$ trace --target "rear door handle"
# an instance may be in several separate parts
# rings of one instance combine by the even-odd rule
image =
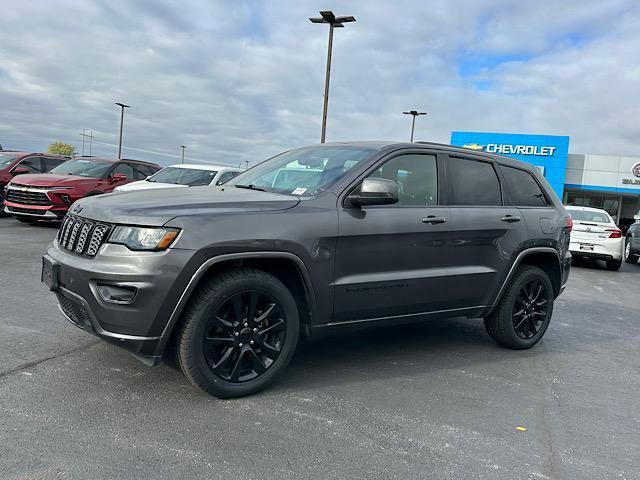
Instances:
[[[521,219],[521,217],[517,216],[513,216],[508,214],[501,218],[502,221],[509,223],[519,222]]]
[[[427,217],[422,219],[422,223],[435,224],[444,223],[446,222],[446,218],[442,217],[438,217],[431,215]]]

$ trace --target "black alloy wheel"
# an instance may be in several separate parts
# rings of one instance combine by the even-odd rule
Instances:
[[[512,311],[512,321],[515,333],[519,337],[526,340],[534,337],[540,330],[548,315],[549,293],[544,283],[539,279],[534,278],[522,286],[515,299]]]
[[[550,323],[553,311],[553,304],[555,299],[553,286],[547,272],[538,267],[530,265],[519,266],[498,303],[491,313],[484,318],[485,327],[490,337],[502,346],[513,349],[525,349],[530,348],[538,342],[544,335]]]
[[[211,276],[202,282],[192,294],[191,300],[182,315],[175,339],[175,355],[181,370],[192,383],[208,393],[221,398],[233,398],[255,393],[269,386],[285,370],[295,351],[298,340],[300,324],[297,300],[283,282],[270,273],[250,268],[235,268]]]
[[[266,292],[258,290],[248,290],[235,294],[222,303],[210,319],[205,330],[203,350],[207,363],[215,375],[224,380],[235,383],[245,382],[254,379],[267,371],[281,354],[286,336],[286,319],[281,306],[275,298]]]

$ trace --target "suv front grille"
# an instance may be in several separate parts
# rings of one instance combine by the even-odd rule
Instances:
[[[111,225],[96,222],[86,219],[68,214],[64,219],[57,236],[59,246],[64,249],[77,254],[94,257],[105,240],[111,229]]]
[[[6,198],[7,201],[26,205],[30,205],[45,206],[52,205],[52,202],[46,194],[42,192],[25,191],[17,190],[13,188],[8,188]]]

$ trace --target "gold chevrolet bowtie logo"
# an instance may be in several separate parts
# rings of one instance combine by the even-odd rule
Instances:
[[[475,150],[484,150],[486,146],[477,144],[473,143],[475,144],[467,144],[463,145],[463,149],[464,148]]]
[[[24,192],[26,192],[28,189],[28,187],[24,186],[26,187],[21,187],[20,190]]]

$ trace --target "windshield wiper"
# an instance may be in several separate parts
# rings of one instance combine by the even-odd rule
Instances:
[[[256,185],[250,184],[245,185],[243,184],[235,184],[234,186],[237,188],[241,188],[253,190],[266,192],[267,190],[263,188],[255,186]]]

